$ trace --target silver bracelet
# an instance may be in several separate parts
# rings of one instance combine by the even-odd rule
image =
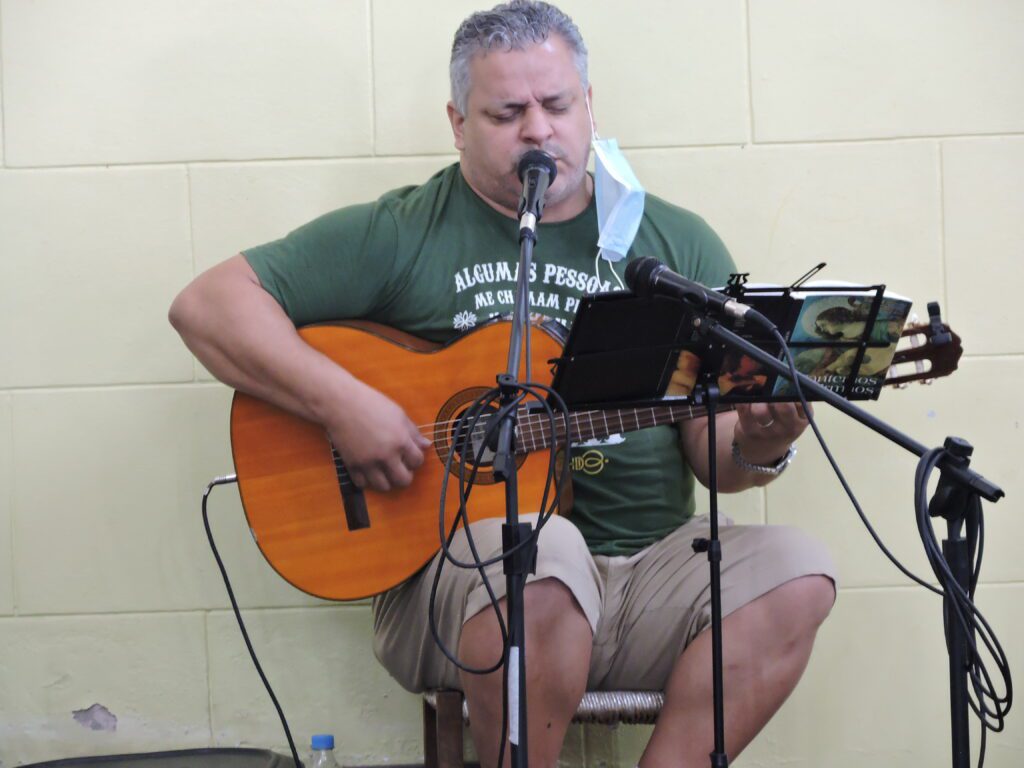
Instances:
[[[791,444],[785,454],[773,464],[769,465],[762,465],[751,463],[742,456],[739,445],[734,438],[732,445],[732,457],[735,464],[741,469],[745,471],[773,476],[777,476],[781,474],[792,461],[796,454],[797,450],[795,446]]]

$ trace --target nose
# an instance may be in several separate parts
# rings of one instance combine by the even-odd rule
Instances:
[[[553,129],[548,115],[541,105],[535,104],[527,108],[524,113],[521,125],[521,137],[524,142],[542,148],[553,135]]]

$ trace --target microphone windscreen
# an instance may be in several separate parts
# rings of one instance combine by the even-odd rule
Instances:
[[[535,149],[527,152],[523,155],[519,162],[517,170],[519,179],[523,181],[528,170],[532,168],[536,168],[547,172],[549,185],[553,182],[557,173],[557,167],[553,158],[544,151]]]
[[[650,296],[652,286],[651,282],[655,271],[664,266],[658,259],[651,257],[644,257],[630,262],[627,266],[624,275],[625,284],[638,296]]]

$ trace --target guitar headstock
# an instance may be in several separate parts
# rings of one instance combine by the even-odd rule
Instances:
[[[894,355],[884,384],[904,387],[915,380],[927,383],[934,379],[948,375],[957,369],[963,350],[960,337],[945,324],[934,319],[929,323],[916,323],[906,326],[901,335],[900,346]]]

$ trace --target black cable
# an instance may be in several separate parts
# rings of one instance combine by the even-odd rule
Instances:
[[[209,521],[207,506],[208,497],[214,486],[237,482],[237,476],[232,475],[214,479],[205,489],[202,499],[202,514],[204,525],[210,546],[220,571],[239,627],[245,643],[255,667],[270,697],[282,724],[296,768],[304,768],[299,758],[286,717],[270,684],[258,660],[245,626],[224,565],[216,546]]]
[[[969,586],[966,591],[951,570],[939,544],[932,524],[927,494],[930,475],[948,456],[946,449],[941,447],[926,452],[919,462],[915,478],[915,508],[918,527],[928,560],[941,586],[944,602],[952,608],[967,648],[966,669],[974,696],[968,690],[968,704],[981,723],[981,744],[978,766],[983,765],[988,731],[999,732],[1005,728],[1005,719],[1012,705],[1012,681],[1005,652],[987,621],[973,602],[983,555],[984,522],[978,497],[971,493],[959,499],[969,507],[964,519],[970,564]],[[976,640],[980,636],[986,652],[993,661],[1002,680],[1004,693],[998,694]],[[951,650],[954,639],[953,628],[944,622],[947,651]],[[950,531],[950,540],[958,532]]]
[[[1005,653],[990,626],[972,601],[978,581],[984,546],[984,520],[980,512],[980,500],[973,495],[970,502],[977,505],[966,521],[969,558],[971,565],[969,588],[966,592],[951,572],[935,535],[928,511],[927,488],[930,474],[946,455],[945,448],[933,449],[921,457],[915,476],[915,509],[919,530],[929,562],[940,584],[939,588],[932,586],[903,566],[885,546],[867,518],[829,449],[815,421],[801,387],[792,354],[784,338],[774,325],[761,323],[775,336],[785,354],[795,390],[814,433],[832,468],[865,526],[879,548],[900,571],[918,584],[949,601],[964,632],[970,653],[968,667],[974,698],[968,694],[968,703],[982,725],[978,767],[983,766],[987,744],[987,731],[999,732],[1005,728],[1005,719],[1012,704],[1012,682]],[[1003,682],[1004,694],[998,694],[974,639],[975,634],[980,635],[986,650],[993,659]],[[951,628],[947,625],[944,630],[948,652],[951,641]]]
[[[773,324],[767,327],[772,332],[785,354],[794,387],[815,436],[834,472],[864,525],[879,548],[895,567],[914,582],[936,594],[941,594],[940,590],[935,588],[903,566],[884,544],[867,517],[853,491],[834,458],[816,422],[799,382],[798,373],[790,349],[783,336]]]
[[[552,514],[557,513],[565,483],[571,482],[568,461],[563,462],[561,473],[557,473],[557,457],[560,449],[568,458],[571,447],[569,411],[561,397],[546,385],[529,382],[516,384],[516,393],[508,403],[500,404],[501,388],[492,388],[479,397],[463,412],[455,423],[443,474],[439,508],[439,531],[440,553],[431,588],[428,614],[430,631],[439,649],[459,669],[470,674],[490,674],[502,667],[502,718],[497,765],[503,763],[508,723],[508,672],[509,638],[498,600],[485,569],[537,544],[540,531]],[[505,417],[519,408],[529,398],[535,400],[542,406],[549,430],[548,467],[537,523],[528,537],[507,551],[485,560],[481,558],[474,539],[467,510],[469,497],[486,453]],[[442,569],[447,560],[457,567],[478,570],[497,620],[502,638],[502,653],[495,664],[483,669],[468,668],[445,644],[438,629],[435,612],[436,598]],[[449,483],[456,455],[463,457],[458,468],[458,509],[447,533],[444,526]],[[454,556],[449,548],[461,524],[473,559],[464,563]],[[563,415],[564,435],[559,439],[557,410]],[[477,450],[473,450],[472,439],[475,435],[480,438]],[[552,487],[555,493],[549,505]],[[467,463],[471,469],[467,478]],[[524,407],[527,416],[533,415]]]

